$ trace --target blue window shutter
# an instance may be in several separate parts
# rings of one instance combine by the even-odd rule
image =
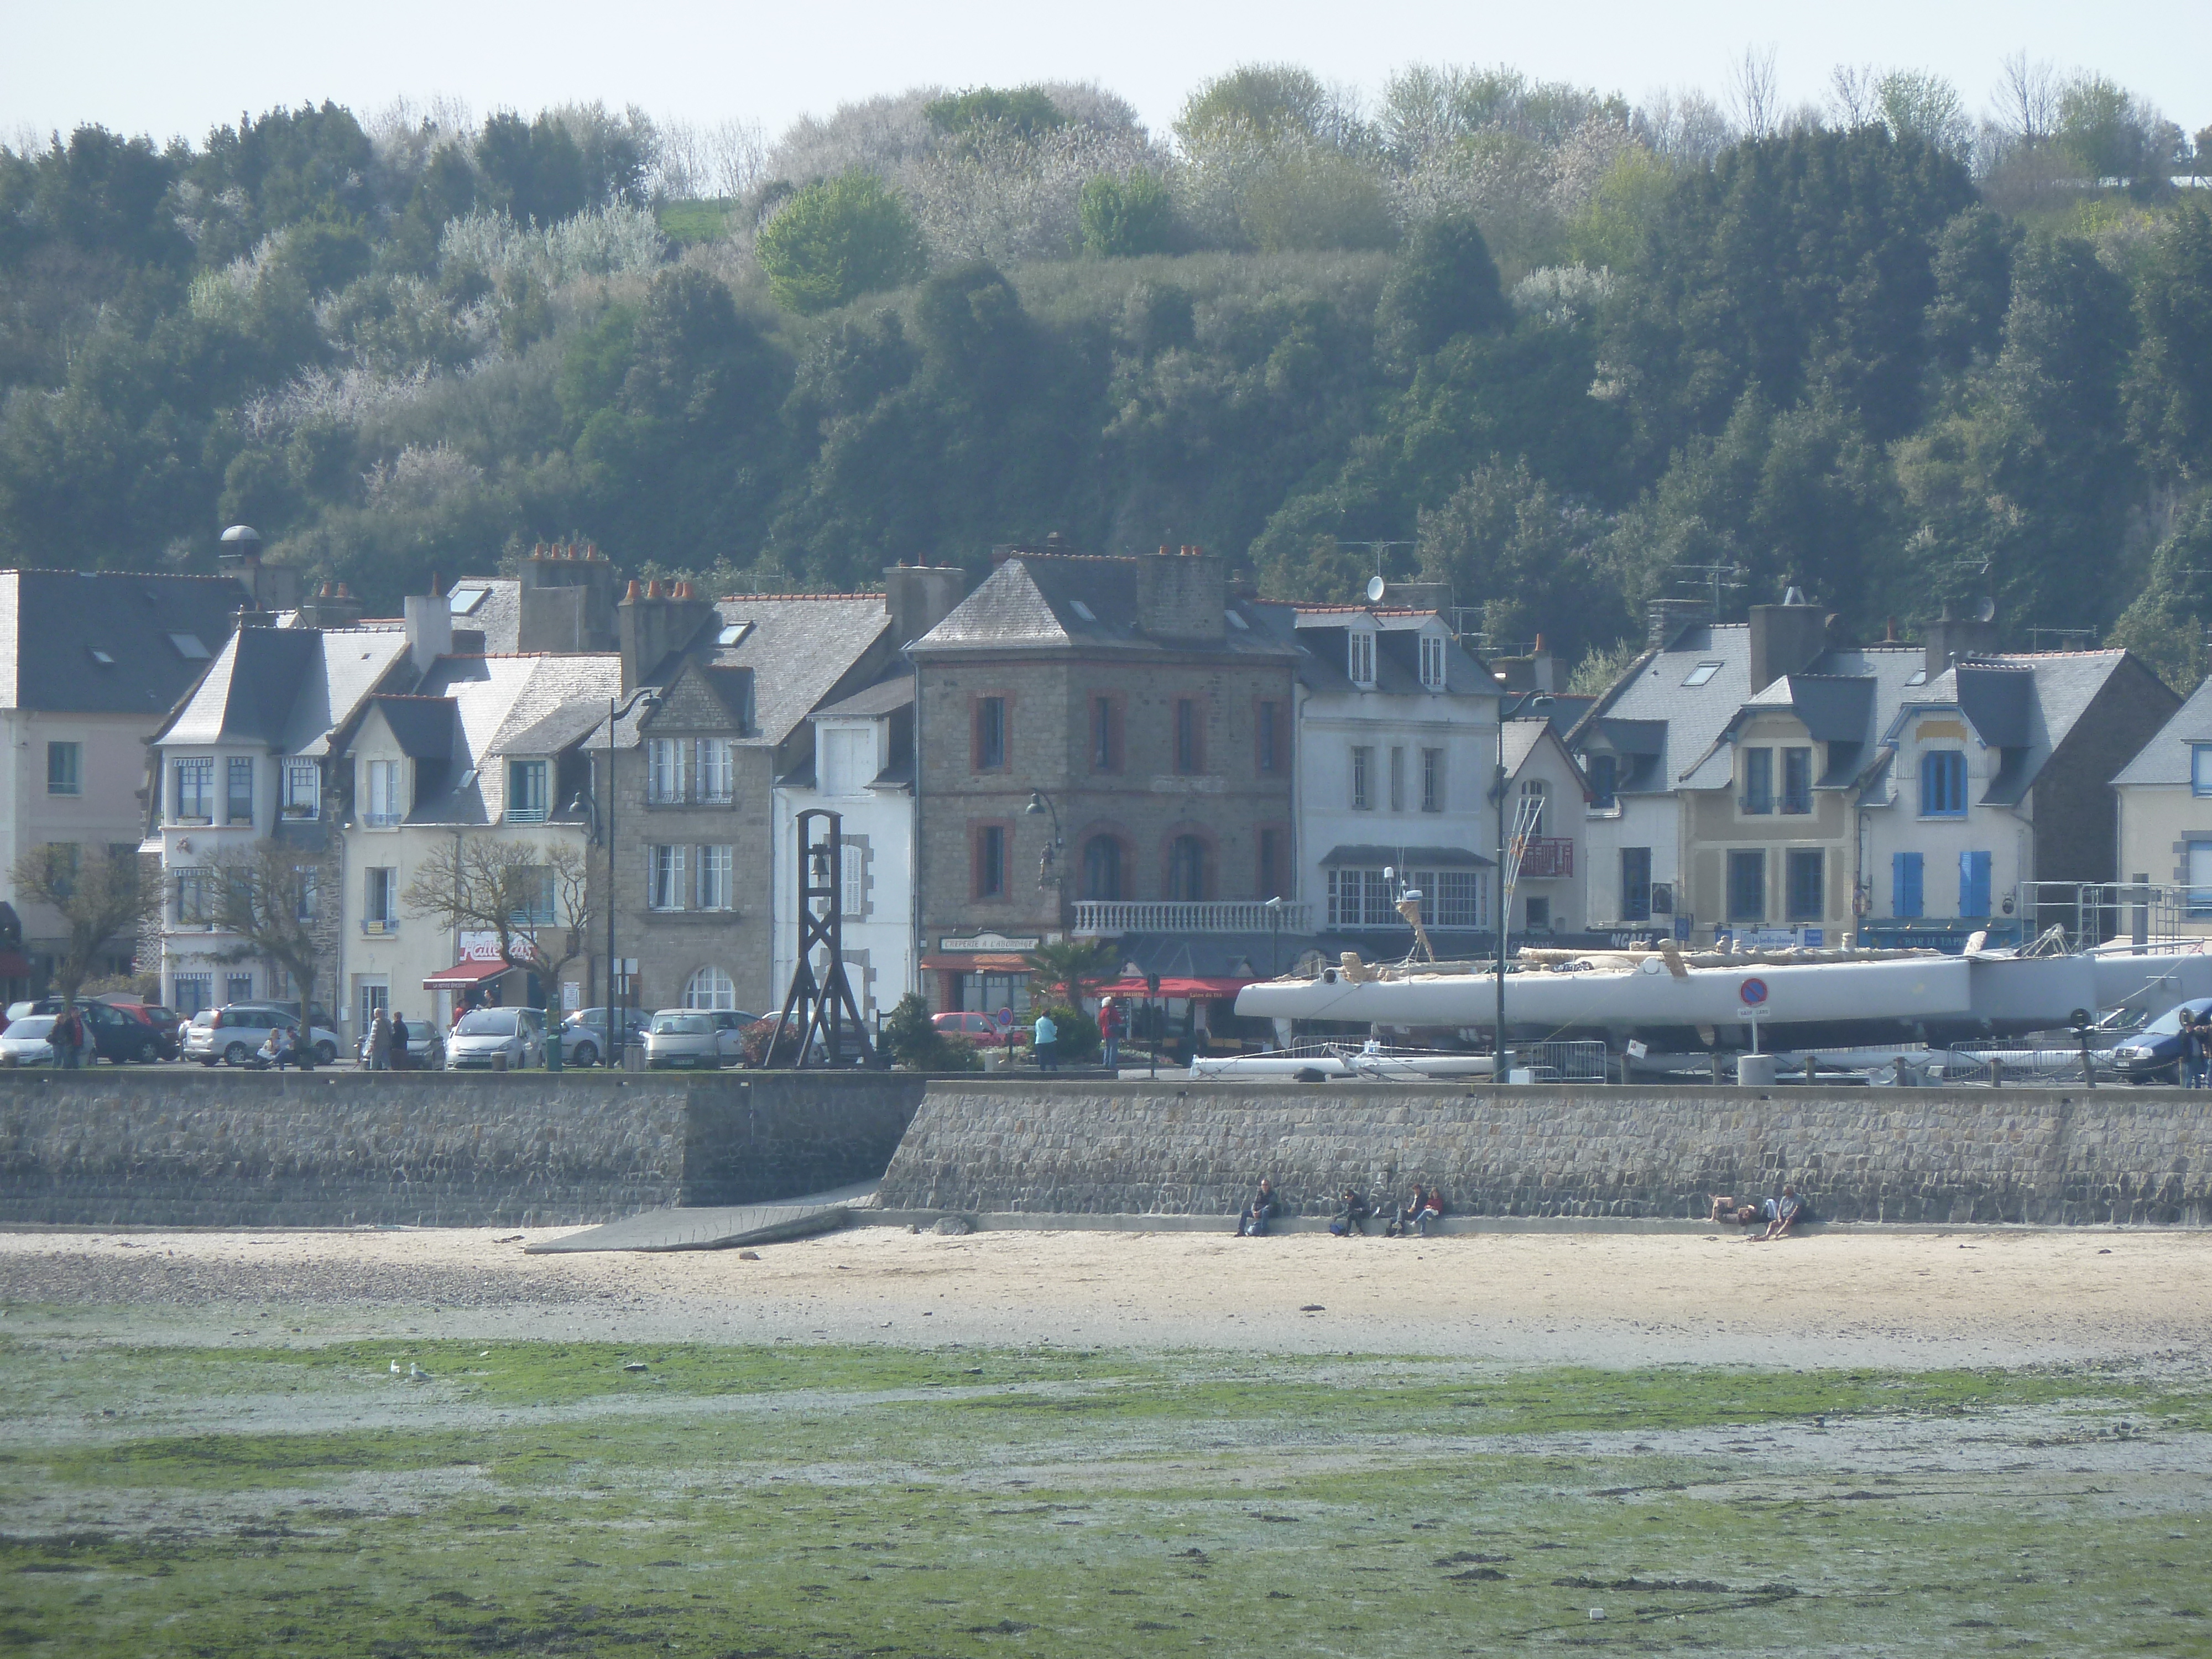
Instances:
[[[1984,851],[1969,851],[1960,854],[1960,896],[1959,915],[1962,917],[1987,917],[1990,913],[1990,853]]]
[[[1901,852],[1893,854],[1893,914],[1899,918],[1917,918],[1923,915],[1923,855],[1917,852]]]

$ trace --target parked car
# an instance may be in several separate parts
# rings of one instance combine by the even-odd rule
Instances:
[[[2149,1022],[2114,1048],[2111,1061],[2130,1082],[2179,1081],[2185,1046],[2179,1025],[2184,1013],[2195,1019],[2212,1009],[2212,998],[2182,1002]]]
[[[181,1052],[180,1030],[185,1020],[177,1011],[156,1005],[127,1002],[110,1004],[119,1012],[143,1020],[153,1033],[156,1045],[156,1057],[166,1061],[178,1059]]]
[[[0,1062],[20,1066],[52,1064],[56,1055],[47,1038],[57,1016],[27,1014],[9,1022],[4,1032],[0,1032]]]
[[[606,1011],[604,1007],[585,1008],[569,1015],[562,1023],[564,1063],[592,1066],[605,1059],[609,1049]],[[641,1009],[624,1009],[621,1014],[626,1046],[641,1048],[653,1017]]]
[[[404,1055],[392,1054],[388,1062],[394,1070],[443,1070],[445,1060],[445,1042],[433,1021],[427,1018],[408,1018],[402,1014],[407,1033]],[[369,1063],[369,1036],[364,1032],[357,1048],[356,1058],[363,1066]]]
[[[144,1062],[164,1057],[159,1036],[146,1021],[133,1012],[96,1000],[86,1000],[76,1005],[94,1044],[85,1057],[86,1063],[102,1058],[112,1063]],[[9,1028],[23,1018],[58,1017],[64,1008],[62,998],[49,997],[12,1005],[8,1011]]]
[[[933,1024],[939,1032],[948,1036],[959,1036],[979,1047],[1014,1047],[1022,1042],[1024,1027],[1018,1022],[1010,1027],[1001,1027],[992,1015],[978,1012],[943,1012],[933,1017]]]
[[[301,1041],[297,1017],[270,1005],[233,1004],[221,1009],[204,1010],[195,1015],[186,1030],[182,1058],[211,1066],[218,1063],[243,1068],[263,1045],[271,1030],[280,1025],[292,1031],[295,1046]],[[309,1029],[316,1063],[325,1066],[335,1064],[339,1051],[337,1034],[319,1024]]]
[[[507,1070],[522,1070],[543,1060],[545,1038],[543,1011],[529,1007],[492,1007],[471,1010],[457,1021],[445,1047],[447,1069],[490,1069],[503,1054]]]
[[[761,1017],[744,1012],[675,1008],[659,1011],[653,1015],[645,1041],[646,1065],[650,1068],[714,1069],[744,1065],[743,1035],[744,1029]]]

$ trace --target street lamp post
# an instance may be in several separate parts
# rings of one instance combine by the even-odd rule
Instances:
[[[648,709],[658,705],[661,696],[655,688],[639,688],[624,702],[611,695],[606,779],[606,840],[607,852],[606,916],[606,954],[605,969],[607,1064],[611,1070],[619,1066],[627,1032],[626,1026],[619,1021],[615,991],[618,959],[616,956],[617,823],[616,730],[619,719],[641,704]]]
[[[1271,977],[1279,976],[1279,935],[1282,906],[1282,900],[1279,895],[1269,896],[1265,902],[1264,908],[1268,914],[1271,938]]]
[[[1504,737],[1508,721],[1528,708],[1547,708],[1554,700],[1547,692],[1534,691],[1510,703],[1500,694],[1498,720],[1496,775],[1492,792],[1497,828],[1497,864],[1496,969],[1492,1083],[1504,1083],[1505,981],[1510,923],[1507,882],[1508,832],[1506,812],[1509,780],[1505,763]]]
[[[1055,805],[1047,793],[1035,790],[1024,811],[1025,815],[1032,816],[1049,813],[1052,823],[1052,836],[1040,862],[1039,885],[1059,884],[1060,874],[1060,860],[1064,848],[1061,829]]]

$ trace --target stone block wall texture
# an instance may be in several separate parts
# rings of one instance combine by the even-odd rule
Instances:
[[[261,1073],[100,1070],[75,1073],[0,1073],[0,1224],[174,1225],[544,1225],[601,1222],[663,1205],[745,1202],[796,1195],[880,1176],[922,1091],[921,1079],[878,1074],[840,1078],[570,1074]]]
[[[1441,1187],[1454,1214],[1479,1216],[1704,1218],[1712,1194],[1770,1194],[1794,1177],[1823,1220],[1906,1222],[2212,1224],[2212,1095],[2161,1091],[1853,1091],[1533,1087],[1416,1090],[1380,1085],[1151,1085],[937,1080],[893,1160],[881,1192],[887,1209],[1232,1216],[1266,1174],[1296,1214],[1326,1215],[1345,1186],[1402,1200],[1415,1180]]]

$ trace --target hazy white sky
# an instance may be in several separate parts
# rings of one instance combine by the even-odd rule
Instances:
[[[1749,45],[1773,47],[1788,100],[1817,100],[1831,65],[1842,61],[1934,69],[1953,78],[1974,109],[1985,106],[2002,58],[2022,49],[2059,67],[2099,70],[2151,100],[2190,132],[2212,123],[2212,0],[2146,0],[2115,11],[2075,0],[1854,0],[1817,6],[1771,0],[1580,0],[1570,6],[1442,0],[1289,0],[1238,7],[1130,0],[1079,7],[988,0],[931,6],[908,0],[852,0],[843,4],[720,4],[681,0],[383,1],[357,8],[266,0],[97,0],[93,4],[12,8],[0,57],[0,137],[97,121],[130,131],[202,138],[213,124],[279,104],[333,98],[366,113],[399,95],[457,94],[477,112],[591,99],[705,122],[739,116],[775,132],[795,116],[921,82],[1007,85],[1039,78],[1095,79],[1133,101],[1148,124],[1163,130],[1194,83],[1243,61],[1286,59],[1371,91],[1393,68],[1414,61],[1496,64],[1638,97],[1662,86],[1724,88],[1728,61]]]

